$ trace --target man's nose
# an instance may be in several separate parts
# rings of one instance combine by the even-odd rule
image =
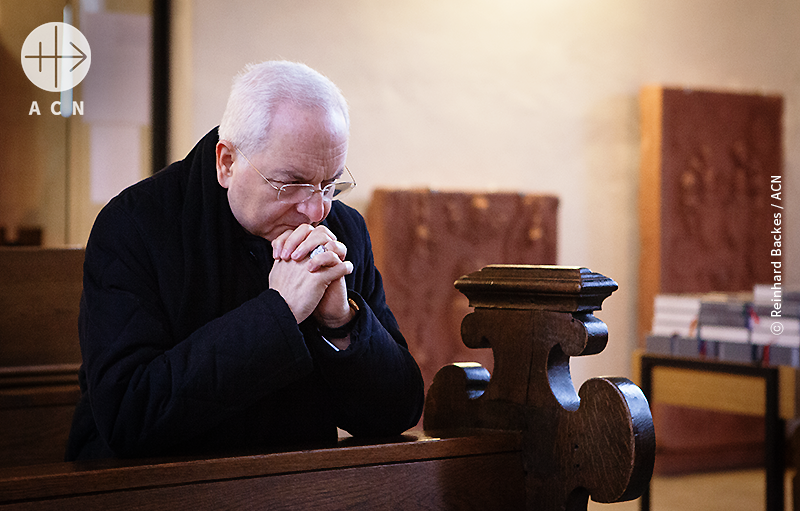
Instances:
[[[318,191],[307,200],[298,204],[298,211],[305,215],[309,220],[309,222],[314,223],[322,221],[325,213],[325,206],[323,194]]]

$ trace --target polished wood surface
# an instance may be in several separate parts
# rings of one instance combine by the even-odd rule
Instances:
[[[0,509],[313,509],[521,509],[524,503],[523,470],[520,455],[520,436],[512,432],[462,432],[457,436],[433,436],[414,431],[395,439],[363,445],[345,439],[336,447],[228,458],[206,459],[120,461],[116,460],[58,464],[0,470]]]
[[[613,280],[585,269],[545,266],[507,266],[497,265],[464,276],[456,282],[456,287],[467,295],[475,310],[462,322],[462,338],[469,348],[491,348],[495,358],[495,371],[491,378],[479,366],[459,364],[448,366],[439,371],[427,395],[424,425],[426,429],[476,427],[522,431],[529,509],[585,509],[588,498],[599,502],[614,502],[635,499],[646,489],[652,474],[655,451],[655,436],[648,404],[641,390],[628,380],[621,378],[593,378],[584,383],[576,395],[569,371],[569,357],[600,353],[609,340],[607,326],[592,314],[617,287]]]
[[[81,362],[78,336],[78,315],[82,284],[84,249],[53,249],[18,247],[0,247],[0,274],[2,281],[0,288],[0,367],[46,365],[76,363]]]
[[[75,405],[80,397],[78,374],[81,359],[78,336],[78,315],[82,284],[84,249],[60,249],[0,247],[0,387],[0,467],[27,465],[62,461]]]
[[[0,368],[0,454],[0,467],[10,467],[62,461],[75,406],[80,396],[77,376],[79,364],[67,364],[58,366],[33,366]]]

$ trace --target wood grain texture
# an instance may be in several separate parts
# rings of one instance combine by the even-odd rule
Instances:
[[[83,463],[67,463],[0,470],[0,509],[363,509],[521,509],[524,495],[519,435],[511,432],[485,432],[463,433],[459,436],[439,437],[413,432],[398,438],[366,445],[350,445],[350,440],[342,441],[338,447],[230,458],[210,459],[116,461],[112,460]]]
[[[670,367],[658,367],[653,372],[653,385],[657,392],[659,403],[756,416],[764,416],[766,382],[761,378],[744,375],[706,372]]]
[[[310,472],[218,481],[177,486],[163,486],[97,495],[83,496],[10,506],[9,509],[49,509],[58,510],[81,509],[113,510],[144,509],[167,509],[192,511],[202,509],[342,510],[360,509],[369,510],[436,510],[440,509],[481,510],[486,509],[502,511],[521,509],[524,494],[522,490],[522,474],[518,455],[499,455],[470,460],[456,459],[425,461],[400,464],[340,469],[335,471]]]
[[[414,432],[383,441],[343,439],[336,446],[217,459],[112,460],[31,465],[37,441],[48,452],[59,451],[52,442],[61,442],[57,429],[67,424],[77,392],[77,365],[59,357],[57,365],[8,365],[0,370],[1,449],[7,453],[30,451],[26,460],[9,457],[9,465],[0,464],[0,509],[338,509],[539,509],[585,509],[588,497],[605,503],[634,498],[651,475],[653,435],[648,406],[637,387],[622,378],[590,379],[576,394],[569,375],[569,357],[601,352],[608,340],[607,328],[591,314],[617,286],[612,280],[581,268],[489,266],[459,281],[459,286],[477,306],[461,323],[465,348],[481,348],[496,360],[494,376],[478,364],[467,363],[443,367],[430,390],[426,406],[426,433]],[[55,289],[77,276],[66,277],[57,264],[38,274]],[[60,299],[72,300],[71,292],[65,292]]]
[[[645,337],[651,328],[654,298],[660,288],[661,274],[661,178],[663,129],[662,116],[663,88],[654,86],[642,88],[640,96],[641,148],[639,196],[639,233],[640,241],[638,293],[638,308],[637,321],[638,341],[643,347]]]
[[[0,367],[0,454],[0,467],[6,467],[58,462],[62,461],[75,407],[80,395],[77,363],[51,366]]]
[[[78,316],[82,284],[84,249],[54,249],[11,247],[0,247],[0,273],[4,282],[0,288],[0,367],[81,363],[78,335]]]
[[[584,383],[576,394],[569,372],[569,357],[599,353],[609,339],[606,325],[591,314],[617,286],[611,279],[581,269],[549,267],[495,267],[462,277],[455,285],[460,288],[465,284],[472,304],[480,304],[462,322],[462,336],[465,345],[472,347],[491,347],[495,360],[495,368],[490,380],[475,366],[451,365],[438,373],[427,395],[424,425],[426,429],[470,427],[517,430],[522,432],[526,470],[527,508],[540,510],[585,509],[589,497],[601,503],[634,499],[646,489],[652,474],[655,449],[655,437],[648,403],[640,389],[628,380],[620,378],[594,378]],[[523,283],[526,274],[533,282]],[[514,303],[514,288],[519,300]]]
[[[0,467],[62,462],[75,405],[80,397],[78,374],[81,359],[78,335],[78,319],[83,270],[84,249],[54,249],[19,247],[0,247],[0,273],[3,283],[0,287],[0,454]]]

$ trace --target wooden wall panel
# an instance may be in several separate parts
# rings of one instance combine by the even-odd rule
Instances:
[[[0,467],[59,462],[63,460],[74,408],[80,396],[78,375],[81,359],[78,334],[78,318],[82,284],[84,249],[54,249],[19,247],[0,247],[0,360]]]
[[[49,249],[14,247],[2,247],[0,251],[0,274],[2,278],[0,289],[0,367],[81,363],[78,335],[78,317],[82,285],[84,249]]]

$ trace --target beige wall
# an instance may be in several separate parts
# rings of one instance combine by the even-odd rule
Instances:
[[[560,198],[559,264],[582,265],[616,279],[621,286],[598,315],[610,326],[610,345],[603,354],[572,362],[576,382],[592,375],[630,375],[630,351],[634,347],[638,242],[637,206],[639,153],[638,90],[646,83],[778,93],[786,96],[786,195],[796,198],[800,192],[800,4],[795,0],[676,0],[666,1],[614,0],[456,0],[320,1],[176,0],[175,86],[173,155],[180,157],[221,118],[231,77],[247,62],[281,58],[303,61],[328,75],[342,88],[352,108],[352,136],[348,162],[360,185],[349,202],[365,212],[373,188],[423,186],[441,189],[490,189],[556,193]],[[785,265],[794,283],[800,282],[800,240],[795,229],[789,229]],[[792,200],[785,211],[791,222],[800,221],[799,204]]]

